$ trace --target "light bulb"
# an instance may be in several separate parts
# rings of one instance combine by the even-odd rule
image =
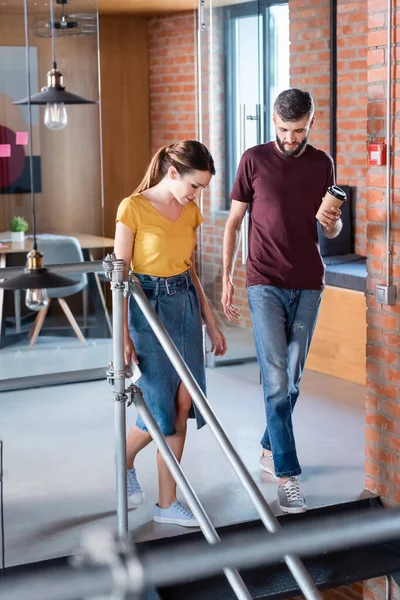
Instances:
[[[46,307],[49,303],[48,293],[46,289],[27,289],[25,299],[25,304],[30,310],[39,311]]]
[[[54,103],[47,103],[44,116],[44,122],[45,126],[51,130],[55,131],[63,129],[66,127],[68,119],[67,118],[67,113],[64,102],[56,102]]]

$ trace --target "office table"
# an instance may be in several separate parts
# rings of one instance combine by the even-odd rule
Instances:
[[[77,239],[82,249],[85,260],[94,260],[93,255],[93,250],[100,249],[107,250],[114,247],[114,239],[90,234],[71,232],[73,233],[43,232],[46,235],[68,235]],[[9,256],[17,254],[26,254],[31,250],[32,246],[33,236],[30,235],[26,237],[24,242],[18,243],[11,243],[11,232],[2,232],[0,235],[0,268],[6,268]],[[112,331],[110,318],[108,312],[104,295],[98,273],[88,273],[89,288],[93,294],[93,299],[96,316],[98,317],[100,311],[103,312],[110,334]],[[16,289],[14,296],[15,322],[16,320],[15,334],[19,337],[21,333],[21,291]],[[5,329],[5,325],[3,317],[4,299],[4,289],[0,288],[0,347],[4,347]],[[40,251],[40,234],[38,234],[38,246]],[[44,263],[46,266],[46,256],[44,256]]]

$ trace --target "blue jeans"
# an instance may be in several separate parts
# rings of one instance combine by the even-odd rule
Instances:
[[[284,289],[266,285],[256,285],[248,287],[248,296],[252,319],[256,349],[263,382],[264,397],[267,425],[261,444],[263,448],[272,451],[277,477],[287,477],[299,475],[301,471],[297,456],[292,420],[292,413],[298,397],[305,363],[318,315],[322,295],[322,291]]]

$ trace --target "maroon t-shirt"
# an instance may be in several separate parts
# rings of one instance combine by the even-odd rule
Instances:
[[[274,141],[248,149],[242,156],[230,198],[249,204],[249,251],[246,270],[248,286],[260,284],[290,289],[306,289],[321,290],[324,285],[324,265],[319,251],[316,215],[321,201],[329,186],[334,184],[334,168],[332,159],[328,154],[309,145],[300,157],[288,157],[278,150]]]

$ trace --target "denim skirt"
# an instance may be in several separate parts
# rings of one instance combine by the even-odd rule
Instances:
[[[206,394],[206,383],[203,351],[202,326],[199,297],[188,270],[187,271],[179,275],[165,278],[135,273],[148,300],[160,319],[178,350],[191,371],[202,391]],[[181,380],[155,335],[134,298],[130,295],[128,309],[128,321],[130,335],[135,347],[142,376],[136,382],[142,392],[144,400],[165,437],[175,432],[175,419],[176,413],[175,398]],[[188,417],[197,419],[197,428],[201,428],[206,423],[193,402]],[[148,430],[139,414],[136,425],[144,431]]]

